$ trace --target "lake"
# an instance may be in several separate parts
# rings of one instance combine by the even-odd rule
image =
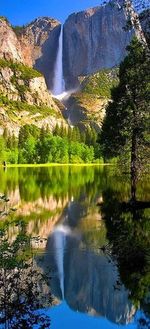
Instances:
[[[19,233],[30,236],[30,248],[24,248],[21,256],[17,254],[17,263],[12,257],[6,270],[11,274],[12,290],[4,296],[8,303],[14,298],[14,287],[16,283],[21,295],[21,302],[30,303],[26,296],[33,287],[32,304],[32,314],[34,308],[38,314],[51,320],[50,326],[45,324],[43,328],[61,329],[80,328],[92,329],[105,328],[111,329],[124,328],[150,328],[150,211],[149,207],[131,208],[128,204],[130,197],[130,178],[127,173],[121,174],[119,170],[111,166],[71,166],[60,167],[54,166],[42,168],[10,168],[6,170],[0,169],[0,195],[4,196],[0,203],[0,228],[7,236],[7,242],[14,246]],[[137,200],[147,203],[149,196],[149,190],[148,177],[143,175],[137,186]],[[18,281],[15,276],[18,264],[22,264],[19,257],[26,257],[32,269],[19,266],[22,271]],[[1,304],[0,320],[4,309],[3,294],[0,284]],[[1,241],[1,250],[4,254],[4,237]],[[1,262],[1,276],[6,265]],[[22,313],[28,313],[28,308],[21,308]],[[7,328],[14,328],[9,319]],[[11,252],[7,250],[6,264]],[[38,328],[37,321],[30,328]],[[14,306],[12,302],[9,306],[9,313]],[[20,286],[26,287],[22,294]],[[32,278],[33,286],[28,282]],[[14,311],[12,318],[17,317]],[[5,328],[2,323],[0,328]],[[3,285],[7,282],[3,280]]]

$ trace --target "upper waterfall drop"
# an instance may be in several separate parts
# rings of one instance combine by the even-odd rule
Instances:
[[[65,89],[65,85],[63,75],[63,26],[61,26],[61,29],[59,39],[58,51],[57,55],[56,60],[54,71],[53,89],[52,91],[53,95],[55,95],[56,99],[57,97],[59,98],[64,93]]]

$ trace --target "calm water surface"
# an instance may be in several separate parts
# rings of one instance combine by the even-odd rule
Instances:
[[[105,167],[53,167],[51,168],[27,168],[0,170],[0,195],[4,194],[10,199],[1,210],[8,214],[7,219],[2,216],[0,224],[2,228],[7,223],[9,241],[14,241],[18,233],[20,220],[24,224],[26,232],[35,238],[32,241],[34,264],[36,270],[45,274],[49,273],[51,278],[46,285],[41,285],[42,295],[46,296],[49,289],[53,297],[52,306],[48,308],[47,301],[43,303],[44,314],[50,316],[52,329],[84,328],[88,329],[119,328],[149,328],[150,300],[150,220],[148,208],[136,209],[129,209],[126,205],[130,198],[130,180],[127,174],[121,175],[116,169]],[[145,175],[139,183],[137,196],[140,201],[149,201],[148,180]]]

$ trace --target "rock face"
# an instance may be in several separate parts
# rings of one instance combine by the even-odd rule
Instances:
[[[4,59],[16,61],[23,62],[23,58],[22,53],[21,46],[17,38],[17,37],[12,28],[9,24],[4,18],[0,18],[0,58],[4,58]]]
[[[48,107],[51,107],[58,111],[58,108],[47,89],[44,77],[34,70],[29,68],[22,64],[17,64],[12,65],[10,61],[2,61],[0,64],[0,91],[3,95],[8,97],[9,100],[16,101],[21,101],[25,102],[30,105],[35,105],[39,106],[44,105]]]
[[[63,58],[64,76],[67,89],[71,89],[78,85],[80,79],[84,80],[78,93],[74,93],[66,104],[67,112],[60,102],[55,102],[47,89],[52,90],[53,86],[54,71],[58,48],[61,25],[59,21],[46,17],[38,18],[34,21],[25,27],[16,28],[12,27],[5,18],[0,17],[0,93],[2,97],[7,96],[8,101],[17,102],[23,102],[27,105],[21,105],[22,110],[28,105],[31,106],[47,107],[52,110],[54,114],[62,119],[62,112],[65,118],[69,119],[71,124],[85,126],[91,124],[98,129],[101,125],[105,112],[106,105],[110,97],[99,93],[103,86],[99,82],[99,76],[95,77],[93,73],[99,74],[100,70],[118,65],[125,55],[125,50],[126,46],[130,41],[134,31],[126,31],[122,28],[126,26],[127,16],[125,9],[121,9],[120,5],[115,5],[113,0],[108,4],[70,15],[64,25],[63,42]],[[12,113],[10,119],[10,107],[13,114],[13,105],[4,106],[4,100],[0,101],[0,106],[2,102],[0,113],[0,132],[9,121],[9,128],[14,131],[12,120]],[[147,9],[140,17],[141,24],[149,43],[150,38],[150,13]],[[48,119],[43,111],[43,119],[40,109],[40,119],[41,125],[48,123],[51,128],[56,124],[56,118]],[[25,110],[21,115],[20,125],[27,123],[31,113]],[[18,134],[18,119],[20,116],[15,103],[15,129]],[[29,120],[32,123],[39,124],[39,111],[37,111],[36,119]],[[36,68],[40,73],[36,73],[32,72],[32,68]],[[20,69],[18,65],[24,65]],[[91,80],[95,83],[91,85]],[[120,4],[124,0],[120,0]],[[5,61],[8,63],[1,63]]]
[[[92,75],[85,77],[80,77],[80,91],[73,93],[66,103],[67,109],[65,113],[71,124],[83,128],[89,125],[93,127],[98,131],[102,124],[105,114],[105,110],[108,103],[111,97],[111,88],[118,84],[118,69],[112,69],[110,70],[103,70]]]
[[[33,124],[40,128],[43,126],[49,126],[50,130],[53,130],[56,124],[61,125],[64,120],[58,106],[55,103],[52,97],[52,95],[48,92],[44,77],[38,72],[20,63],[8,61],[1,59],[0,62],[0,134],[3,134],[4,128],[7,128],[10,133],[14,133],[17,137],[20,127],[26,124]]]
[[[78,76],[91,74],[104,68],[111,68],[118,65],[124,57],[126,52],[126,47],[129,43],[134,32],[125,31],[123,28],[126,26],[127,19],[125,9],[120,9],[120,7],[112,3],[70,15],[64,25],[64,75],[68,86],[71,80],[74,84]]]
[[[150,9],[148,9],[146,10],[140,14],[139,18],[140,20],[141,25],[145,35],[146,40],[149,46],[150,46]]]
[[[67,106],[68,106],[68,118],[71,125],[75,126],[79,126],[81,129],[89,125],[97,130],[100,128],[105,114],[105,110],[107,103],[107,99],[102,98],[97,95],[91,95],[87,93],[77,92],[79,93],[72,94],[70,98],[69,99]]]
[[[59,37],[61,26],[60,22],[52,18],[43,17],[37,19],[30,24],[25,27],[13,28],[5,18],[0,18],[0,58],[2,58],[23,63],[40,71],[44,75],[48,89],[52,89],[53,85],[53,80],[55,63],[58,49]]]
[[[11,102],[9,105],[8,101],[7,101],[2,104],[0,98],[0,135],[2,135],[6,127],[8,131],[11,135],[13,134],[17,137],[18,137],[20,128],[25,125],[34,125],[39,128],[45,127],[49,127],[49,128],[51,132],[55,128],[56,124],[60,126],[63,124],[65,127],[66,123],[60,113],[56,111],[52,108],[47,108],[40,106],[40,107],[33,105],[35,106],[30,106],[24,102],[23,107],[21,101],[20,103],[16,102]]]
[[[63,118],[60,110],[53,99],[47,88],[44,77],[47,78],[47,83],[50,73],[52,77],[52,68],[54,65],[57,49],[58,36],[60,28],[60,23],[52,19],[44,18],[38,19],[25,28],[12,28],[6,18],[0,18],[0,134],[3,134],[4,128],[7,128],[9,132],[18,135],[20,127],[26,124],[33,124],[40,128],[48,125],[52,131],[56,124],[61,125],[63,121],[65,126],[66,123]],[[40,72],[33,69],[32,67],[37,67],[44,75],[43,77]]]
[[[60,30],[61,26],[59,21],[47,17],[43,17],[37,19],[26,27],[18,31],[18,36],[20,41],[25,63],[28,65],[31,65],[42,73],[45,77],[48,88],[51,89],[53,84],[53,78],[55,63],[56,58],[58,49],[58,43]]]

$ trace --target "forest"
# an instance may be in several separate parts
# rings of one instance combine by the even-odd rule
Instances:
[[[48,127],[40,129],[33,125],[25,125],[20,129],[18,138],[15,137],[15,135],[10,135],[6,128],[4,131],[3,136],[0,137],[0,146],[1,162],[5,161],[8,163],[15,164],[19,163],[19,164],[52,163],[83,163],[102,162],[99,143],[98,145],[97,140],[97,134],[94,128],[89,128],[85,131],[80,131],[79,128],[75,127],[74,128],[70,127],[67,129],[62,125],[60,126],[56,124],[54,131],[51,133]]]

